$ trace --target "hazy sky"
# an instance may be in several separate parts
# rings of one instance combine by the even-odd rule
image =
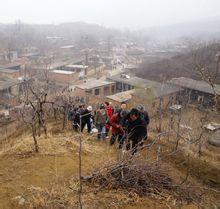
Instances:
[[[57,23],[75,21],[83,21],[91,23],[96,23],[107,26],[114,27],[132,27],[137,28],[158,25],[163,25],[209,17],[212,16],[220,16],[220,0],[0,0],[0,22],[3,23],[14,22],[17,20],[28,23]]]

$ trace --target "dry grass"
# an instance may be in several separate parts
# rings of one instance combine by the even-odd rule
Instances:
[[[24,133],[11,141],[1,145],[0,156],[0,208],[52,208],[78,208],[78,202],[77,192],[78,186],[78,162],[79,136],[70,131],[70,127],[65,131],[60,131],[60,124],[51,123],[49,126],[49,134],[46,139],[43,135],[38,139],[39,143],[40,151],[38,155],[33,152],[33,141],[29,132]],[[145,197],[143,198],[136,194],[128,195],[121,189],[113,189],[98,191],[94,191],[94,187],[90,185],[83,185],[83,208],[165,208],[163,207],[174,208],[178,206],[175,198],[169,197],[165,200],[157,196]],[[198,188],[202,187],[205,181],[197,183],[199,179],[216,179],[209,176],[219,176],[218,169],[214,169],[218,160],[213,150],[205,149],[203,158],[198,158],[192,151],[185,153],[187,147],[182,141],[181,148],[185,147],[182,152],[175,155],[170,156],[163,160],[164,165],[170,170],[170,175],[177,181],[184,180],[187,168],[186,155],[191,154],[191,175],[188,179]],[[83,175],[87,175],[101,167],[117,161],[119,154],[115,147],[110,147],[104,142],[98,143],[94,136],[84,135],[83,146],[83,168],[82,166]],[[158,147],[161,146],[161,156],[168,154],[173,149],[173,144],[168,141],[166,137],[162,137],[153,149],[143,153],[140,157],[140,161],[155,161],[157,157]],[[212,200],[214,205],[219,196],[215,191],[206,190],[206,194],[204,200],[208,205]],[[197,208],[192,203],[188,208]],[[154,137],[156,133],[150,133],[150,138]],[[210,159],[214,159],[215,166],[212,164]],[[186,114],[190,117],[190,113]]]

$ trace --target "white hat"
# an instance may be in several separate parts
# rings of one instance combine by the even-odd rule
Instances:
[[[93,110],[92,106],[88,106],[87,109],[88,111],[92,111]]]

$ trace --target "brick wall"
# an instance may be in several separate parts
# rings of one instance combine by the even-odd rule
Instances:
[[[59,73],[49,72],[49,79],[52,81],[60,83],[68,84],[75,80],[77,77],[78,79],[78,75],[77,73],[71,74],[63,74]]]

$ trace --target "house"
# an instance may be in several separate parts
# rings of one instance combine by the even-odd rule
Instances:
[[[130,90],[122,92],[117,93],[112,95],[106,96],[107,101],[111,102],[114,106],[120,106],[121,103],[124,102],[128,103],[132,98],[132,94],[136,92],[135,91],[133,88],[132,90]]]
[[[70,64],[70,65],[65,66],[65,70],[70,71],[77,73],[79,73],[79,80],[82,76],[82,78],[87,75],[88,67],[89,66],[83,65]]]
[[[65,70],[71,71],[74,72],[80,72],[85,70],[89,67],[88,66],[82,65],[74,65],[73,64],[65,66]]]
[[[64,45],[66,46],[61,46],[60,49],[67,50],[71,50],[75,49],[75,46],[73,45]]]
[[[138,104],[143,104],[149,108],[153,108],[152,112],[156,111],[160,106],[162,109],[166,109],[171,105],[176,103],[178,95],[180,94],[182,90],[181,88],[171,84],[163,83],[140,78],[135,76],[129,75],[122,73],[124,74],[113,75],[115,76],[108,77],[108,79],[115,82],[116,84],[116,92],[125,92],[129,91],[133,89],[134,91],[135,92],[131,93],[132,97],[127,103],[131,105],[129,106],[134,106]]]
[[[0,61],[14,61],[18,59],[18,52],[16,51],[6,51],[0,54]]]
[[[46,66],[47,70],[63,70],[67,64],[67,62],[61,61],[56,61],[58,62],[54,62]],[[42,67],[45,68],[45,66]]]
[[[77,57],[75,58],[64,60],[54,60],[49,63],[45,62],[45,63],[38,64],[32,67],[39,70],[46,70],[44,69],[51,70],[69,70],[66,67],[66,66],[71,65],[82,65],[82,64],[84,60],[85,59],[81,57]],[[50,59],[49,56],[48,59]]]
[[[2,77],[6,76],[12,78],[17,78],[22,76],[21,72],[19,71],[21,70],[8,69],[4,68],[0,68],[0,76]]]
[[[171,106],[177,103],[178,103],[178,99],[182,89],[178,87],[172,86],[174,85],[164,84],[159,83],[156,85],[147,87],[143,89],[136,89],[134,93],[132,93],[132,98],[129,102],[130,106],[133,106],[137,104],[144,104],[150,112],[151,115],[155,114],[159,109],[166,110]]]
[[[162,89],[162,88],[166,85],[158,82],[145,79],[140,78],[132,75],[127,75],[129,74],[121,73],[123,74],[119,74],[108,77],[107,79],[116,83],[116,92],[120,92],[129,90],[134,89],[142,89],[149,88],[149,87]]]
[[[29,82],[32,80],[28,79],[24,80],[25,79],[13,79],[9,77],[0,77],[0,105],[9,106],[14,106],[19,104],[19,97],[22,92],[23,92],[23,88],[25,84],[25,82]]]
[[[56,83],[62,83],[67,85],[74,81],[76,78],[76,77],[75,73],[71,71],[59,70],[51,70],[53,71],[49,71],[49,80]]]
[[[0,65],[0,68],[8,69],[17,70],[21,70],[22,68],[22,66],[23,64],[19,62],[11,62],[6,64]]]
[[[115,82],[107,81],[103,80],[91,79],[86,81],[82,84],[78,85],[75,86],[74,94],[75,96],[79,96],[85,98],[85,101],[89,102],[88,101],[88,100],[95,99],[99,98],[104,99],[106,96],[111,95],[115,93]]]
[[[29,47],[24,47],[22,50],[22,51],[20,55],[20,57],[31,59],[35,59],[40,58],[40,51],[37,47],[31,46],[27,46]]]
[[[183,89],[184,89],[181,99],[181,103],[194,103],[202,105],[204,107],[209,107],[214,105],[215,103],[215,96],[213,88],[206,82],[200,80],[200,81],[189,78],[184,77],[180,77],[178,78],[174,78],[169,81],[169,83],[180,87]],[[215,92],[220,95],[220,85],[215,85]]]
[[[12,78],[16,78],[24,76],[25,72],[24,63],[24,61],[21,61],[17,62],[13,62],[2,64],[0,66],[0,76],[8,76]]]

